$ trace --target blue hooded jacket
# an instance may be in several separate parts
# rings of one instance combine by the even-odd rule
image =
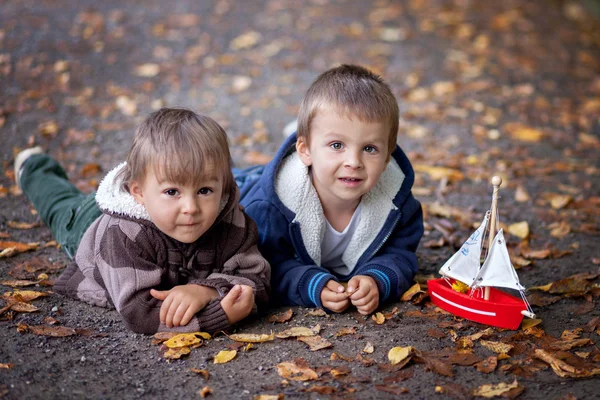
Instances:
[[[414,172],[410,162],[402,150],[397,145],[385,170],[377,183],[361,200],[361,219],[342,257],[349,273],[340,274],[320,265],[321,243],[326,225],[320,202],[310,178],[309,169],[301,161],[295,150],[296,136],[294,133],[284,142],[271,162],[264,167],[253,167],[240,174],[234,172],[241,192],[241,203],[257,224],[259,232],[259,249],[265,258],[271,263],[273,298],[276,305],[297,305],[307,307],[322,307],[320,294],[329,279],[345,282],[356,275],[371,276],[378,284],[380,305],[387,300],[397,300],[410,286],[418,267],[415,251],[424,231],[421,205],[413,196],[411,190],[414,180]]]

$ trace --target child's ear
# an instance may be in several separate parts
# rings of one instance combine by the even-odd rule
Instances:
[[[299,137],[296,143],[296,150],[301,160],[307,167],[312,165],[312,161],[310,153],[309,147],[304,137]]]
[[[129,184],[129,190],[130,194],[134,197],[135,201],[139,204],[144,205],[144,201],[143,194],[142,186],[137,182],[134,181]]]

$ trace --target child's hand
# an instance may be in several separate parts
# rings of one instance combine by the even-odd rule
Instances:
[[[221,305],[228,318],[229,323],[233,324],[247,317],[252,311],[254,304],[254,293],[252,287],[245,285],[235,285],[221,301]]]
[[[184,326],[188,324],[196,313],[202,309],[214,298],[219,298],[218,292],[213,288],[192,284],[174,286],[171,290],[162,291],[151,289],[150,294],[155,298],[163,301],[160,310],[160,322],[170,328],[173,327]]]
[[[345,294],[345,288],[339,283],[334,280],[329,280],[326,285],[321,292],[320,296],[323,307],[325,307],[333,312],[340,313],[347,309],[350,305],[347,292]]]
[[[356,306],[359,313],[363,315],[367,315],[370,314],[376,310],[379,304],[379,296],[378,287],[374,279],[371,276],[357,275],[349,280],[347,290],[350,295],[350,300],[352,305]]]

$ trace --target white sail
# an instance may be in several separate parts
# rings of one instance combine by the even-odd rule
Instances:
[[[511,262],[504,237],[502,228],[500,229],[495,237],[486,259],[475,279],[474,286],[479,287],[491,286],[492,287],[501,287],[513,289],[521,291],[526,289],[519,283],[519,278]]]
[[[470,286],[479,272],[481,261],[480,262],[483,237],[489,218],[487,212],[480,226],[465,242],[458,251],[440,268],[439,273],[443,276],[458,280]]]

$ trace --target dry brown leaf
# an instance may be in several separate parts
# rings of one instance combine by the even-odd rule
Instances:
[[[137,65],[134,71],[135,75],[139,76],[140,77],[152,77],[156,76],[160,72],[160,68],[159,64],[151,63],[147,63],[145,64]]]
[[[567,235],[571,232],[571,227],[569,223],[565,221],[561,221],[560,223],[555,223],[548,226],[551,230],[550,232],[550,236],[558,238],[561,238]]]
[[[515,193],[515,200],[518,202],[527,202],[531,200],[531,198],[529,194],[525,188],[521,185],[519,185],[516,190]]]
[[[191,351],[189,347],[176,347],[165,351],[162,356],[168,360],[177,360],[184,356],[187,356]]]
[[[600,375],[600,368],[595,368],[591,370],[585,369],[580,369],[576,368],[545,351],[541,349],[536,349],[534,352],[535,357],[549,364],[555,373],[557,375],[564,378],[583,378],[596,375]]]
[[[322,309],[315,309],[306,313],[307,316],[311,316],[322,317],[327,316],[327,313]]]
[[[480,340],[480,344],[490,350],[496,353],[501,354],[508,354],[514,347],[515,346],[510,344],[494,341]]]
[[[374,347],[372,343],[368,342],[367,343],[362,351],[364,353],[368,354],[372,354],[374,351]]]
[[[495,356],[489,356],[489,357],[475,364],[477,370],[483,373],[489,374],[495,370],[498,364],[498,358]]]
[[[28,313],[35,312],[39,310],[39,308],[31,304],[19,301],[10,301],[8,306],[7,308],[13,311],[17,312]]]
[[[261,343],[274,340],[275,335],[272,331],[270,334],[233,334],[228,336],[229,338],[238,342],[253,343]]]
[[[306,343],[311,351],[315,351],[320,350],[325,348],[329,348],[333,346],[331,342],[320,336],[316,335],[317,336],[311,336],[297,337],[297,340]]]
[[[234,350],[221,350],[214,358],[214,363],[217,364],[226,363],[234,359],[238,351]]]
[[[570,350],[576,347],[586,346],[592,343],[591,339],[587,338],[580,338],[578,339],[564,340],[553,342],[548,345],[549,348],[555,350],[561,350],[565,351]]]
[[[337,332],[335,334],[336,337],[340,337],[342,336],[354,334],[357,332],[357,328],[355,327],[346,327],[341,329]]]
[[[524,319],[521,324],[521,328],[524,332],[525,331],[542,323],[542,320],[540,319],[532,319],[526,318],[528,319]]]
[[[451,182],[455,183],[460,181],[464,179],[463,173],[456,169],[443,167],[439,167],[423,164],[415,164],[414,168],[416,172],[424,173],[428,174],[431,179],[436,180],[446,179]]]
[[[421,292],[423,292],[419,283],[416,283],[410,287],[401,297],[402,302],[403,301],[410,301],[416,295]]]
[[[102,170],[101,166],[97,163],[87,163],[81,168],[80,173],[81,177],[86,178],[88,178],[100,173]]]
[[[384,315],[381,312],[377,312],[377,313],[371,316],[372,320],[376,322],[375,323],[379,325],[383,324],[386,320]]]
[[[207,380],[210,378],[210,374],[208,370],[204,369],[192,368],[190,368],[191,371],[201,376],[206,380]]]
[[[253,400],[284,400],[284,397],[286,397],[282,394],[274,395],[266,394],[262,394],[254,397],[253,396]]]
[[[30,325],[27,326],[28,330],[37,335],[45,336],[58,337],[64,337],[76,335],[77,333],[75,329],[62,326],[34,326]]]
[[[203,339],[195,333],[182,333],[184,334],[179,334],[171,338],[164,342],[164,345],[170,348],[191,347],[202,344]]]
[[[318,379],[318,375],[313,369],[309,368],[305,361],[299,362],[296,360],[293,362],[284,362],[277,364],[277,371],[279,375],[286,379],[298,381],[306,381]]]
[[[521,239],[527,239],[529,235],[529,226],[527,221],[522,221],[520,222],[514,223],[508,226],[508,232],[515,236],[520,238]]]
[[[233,39],[230,43],[229,48],[235,51],[249,48],[254,46],[260,42],[262,38],[262,36],[259,32],[255,31],[249,31]]]
[[[303,327],[294,327],[281,332],[274,335],[278,338],[301,337],[309,336],[313,336],[317,335],[320,331],[320,325],[317,325],[311,328]]]
[[[208,386],[206,386],[202,388],[198,393],[202,399],[213,393],[213,390]]]
[[[483,337],[486,338],[492,336],[495,332],[493,328],[487,328],[483,330],[474,334],[467,336],[471,340],[475,341]]]
[[[583,328],[577,328],[573,330],[566,330],[562,332],[561,337],[562,340],[567,340],[578,339],[583,331]]]
[[[16,290],[13,292],[7,292],[2,295],[3,299],[15,298],[19,301],[25,302],[29,302],[41,297],[46,297],[50,295],[45,292],[32,291],[28,290],[20,291],[22,290]]]
[[[10,228],[17,229],[26,230],[38,227],[41,226],[39,222],[28,223],[24,222],[8,221],[7,224]]]
[[[9,286],[14,288],[32,286],[37,284],[41,282],[39,280],[35,281],[25,280],[2,280],[1,282],[0,280],[0,285]]]
[[[393,366],[394,365],[399,364],[405,360],[410,358],[414,349],[411,345],[406,347],[394,347],[390,349],[387,356]]]
[[[286,311],[278,314],[276,314],[270,315],[267,320],[272,323],[283,323],[288,321],[292,318],[293,314],[293,311],[294,310],[290,309]]]
[[[483,397],[489,398],[501,396],[504,396],[515,389],[522,388],[521,391],[525,389],[519,385],[516,379],[511,383],[509,384],[502,382],[498,384],[488,384],[480,386],[473,390],[473,395]]]

